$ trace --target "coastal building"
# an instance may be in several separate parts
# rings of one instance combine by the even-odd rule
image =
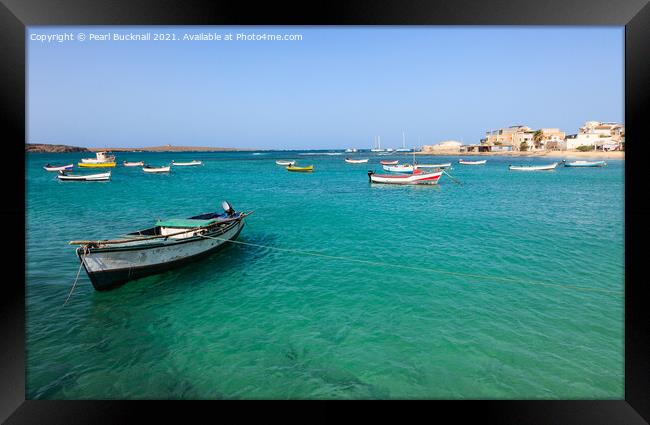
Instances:
[[[566,136],[565,133],[556,128],[543,128],[536,130],[524,125],[517,125],[486,132],[486,137],[481,140],[481,145],[485,147],[485,151],[519,151],[524,143],[528,150],[536,150],[559,149]]]
[[[566,137],[565,149],[575,149],[581,146],[592,146],[596,149],[609,150],[619,150],[623,147],[625,130],[623,124],[608,122],[588,121],[583,126],[578,129],[578,133]]]
[[[509,126],[510,127],[487,131],[485,139],[481,139],[481,145],[486,146],[511,146],[511,150],[518,150],[525,133],[533,131],[529,127],[522,125]]]
[[[461,152],[462,143],[457,141],[447,140],[448,141],[443,141],[437,144],[431,145],[426,145],[422,146],[422,151],[425,152]]]

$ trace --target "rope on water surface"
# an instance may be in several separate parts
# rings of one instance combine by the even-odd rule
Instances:
[[[202,235],[197,235],[204,238],[218,240],[231,243],[286,252],[344,261],[359,263],[378,266],[384,266],[428,272],[452,275],[487,280],[498,280],[513,283],[523,283],[560,288],[564,288],[584,291],[597,292],[612,294],[623,296],[623,292],[619,291],[604,289],[561,284],[550,283],[528,280],[522,280],[505,277],[480,275],[429,268],[388,263],[377,261],[363,260],[354,258],[337,256],[293,249],[275,247],[221,238]]]

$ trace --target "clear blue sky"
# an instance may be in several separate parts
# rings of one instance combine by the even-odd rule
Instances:
[[[278,149],[371,148],[374,136],[381,136],[382,147],[399,147],[405,130],[407,145],[433,144],[449,138],[477,144],[487,130],[519,124],[535,127],[558,127],[570,135],[587,120],[624,122],[624,27],[57,27],[30,27],[27,32],[28,78],[28,142],[65,144],[92,147],[137,147],[163,144]],[[135,33],[173,32],[177,37],[204,32],[241,33],[302,34],[302,41],[86,41],[43,42],[30,39],[34,36],[61,33]]]

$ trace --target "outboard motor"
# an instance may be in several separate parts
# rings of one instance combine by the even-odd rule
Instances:
[[[224,200],[222,203],[222,207],[224,211],[229,215],[227,216],[232,216],[236,213],[235,212],[231,205],[228,201]]]
[[[376,173],[372,170],[369,170],[367,174],[368,174],[369,181],[372,181],[371,178],[372,175]]]

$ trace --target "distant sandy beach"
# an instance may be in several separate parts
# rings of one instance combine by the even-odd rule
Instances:
[[[573,151],[529,151],[523,152],[519,151],[511,152],[489,152],[473,153],[452,151],[442,152],[415,152],[416,155],[441,156],[497,156],[520,157],[538,157],[561,158],[575,158],[612,159],[625,159],[625,151],[607,151],[609,152],[597,151],[582,152],[577,150]],[[408,153],[412,155],[414,153]]]

